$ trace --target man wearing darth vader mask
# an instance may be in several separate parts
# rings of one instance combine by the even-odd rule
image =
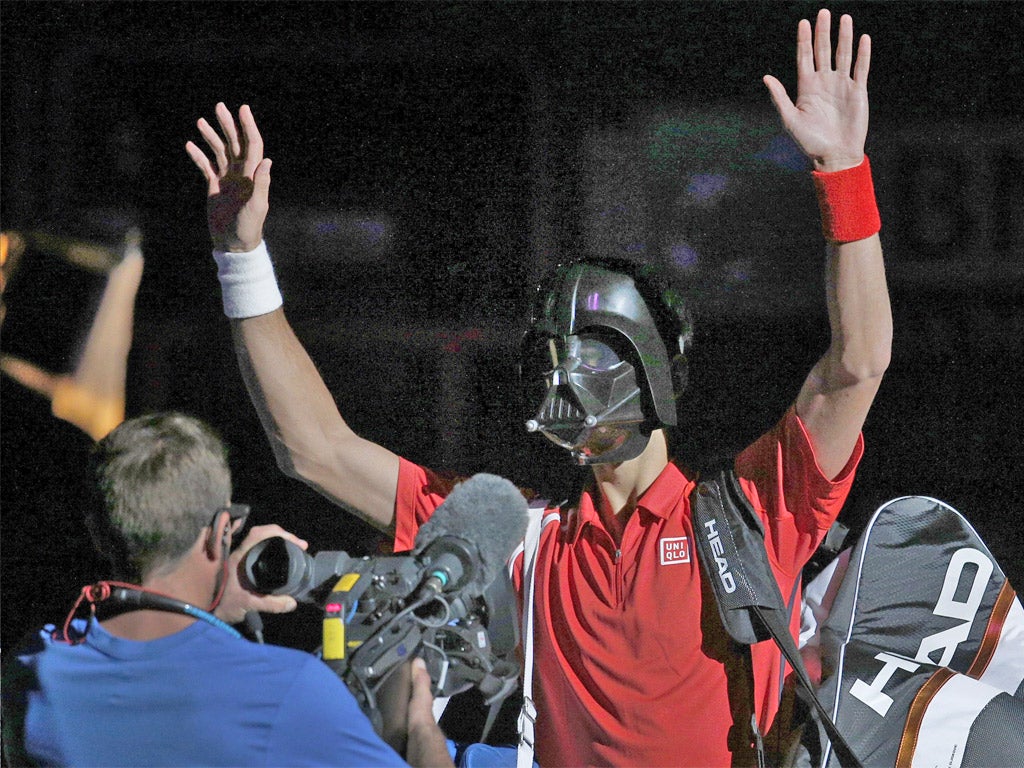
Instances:
[[[716,614],[696,553],[689,501],[696,479],[672,459],[667,432],[676,425],[675,402],[685,384],[686,355],[692,331],[684,302],[645,271],[582,260],[557,269],[540,288],[534,322],[524,345],[523,373],[537,384],[525,427],[548,437],[593,471],[590,482],[573,504],[547,513],[561,524],[544,526],[534,571],[536,755],[541,765],[726,765],[751,761],[755,735],[737,704],[735,685],[749,689]],[[850,17],[841,18],[834,58],[830,13],[820,11],[815,27],[803,20],[797,32],[797,98],[793,102],[779,81],[769,75],[764,81],[786,130],[812,162],[825,234],[830,343],[777,425],[736,456],[734,468],[743,492],[764,523],[769,559],[782,594],[792,594],[798,574],[840,511],[863,450],[861,428],[889,361],[892,328],[872,182],[864,147],[868,121],[867,78],[871,43],[865,35],[856,44]],[[261,232],[268,206],[269,162],[249,107],[239,109],[240,130],[225,105],[217,105],[219,132],[203,119],[198,124],[214,160],[190,142],[187,150],[208,181],[211,227],[226,313],[231,316],[241,368],[282,468],[394,536],[396,549],[406,549],[453,486],[440,476],[360,437],[349,428],[286,319]],[[755,720],[763,734],[778,711],[781,658],[771,641],[752,647]],[[521,557],[513,567],[516,586],[523,589]]]

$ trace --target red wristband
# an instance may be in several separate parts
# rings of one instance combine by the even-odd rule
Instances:
[[[834,172],[820,172],[815,170],[812,174],[822,217],[822,231],[827,241],[838,243],[844,243],[864,239],[880,231],[881,224],[875,196],[869,160],[865,154],[862,164],[851,168]]]

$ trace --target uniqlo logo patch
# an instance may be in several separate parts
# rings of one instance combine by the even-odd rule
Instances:
[[[688,537],[677,537],[663,538],[659,540],[660,548],[660,561],[661,565],[670,565],[690,562],[690,550]]]

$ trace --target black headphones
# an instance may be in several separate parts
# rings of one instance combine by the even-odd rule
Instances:
[[[85,632],[72,639],[71,627],[73,619],[83,601],[89,604],[93,618],[96,614],[98,605],[109,601],[117,607],[127,610],[157,610],[182,614],[204,621],[242,639],[241,634],[231,626],[214,615],[187,602],[133,585],[120,582],[101,581],[84,587],[67,617],[62,628],[53,630],[52,639],[74,645],[83,642],[88,632],[88,623]]]
[[[147,609],[178,613],[202,620],[241,638],[241,634],[231,626],[214,615],[206,611],[181,600],[139,588],[119,586],[112,589],[108,598],[132,610]]]

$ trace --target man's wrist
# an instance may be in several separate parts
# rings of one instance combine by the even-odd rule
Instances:
[[[833,173],[838,172],[859,166],[864,161],[864,154],[854,157],[847,156],[843,157],[834,156],[815,158],[812,162],[814,171],[825,173]]]
[[[254,242],[243,242],[235,238],[230,239],[222,238],[218,239],[212,238],[213,249],[215,252],[232,253],[247,253],[257,250],[264,241],[261,237]]]
[[[865,154],[861,163],[855,166],[831,172],[815,170],[812,174],[821,214],[823,235],[829,242],[842,243],[864,239],[880,231],[881,223],[874,191],[870,162]]]
[[[234,252],[214,250],[213,255],[218,267],[218,278],[221,284],[224,313],[230,318],[239,319],[266,314],[282,306],[283,302],[266,245],[262,240],[254,250],[243,252]]]

